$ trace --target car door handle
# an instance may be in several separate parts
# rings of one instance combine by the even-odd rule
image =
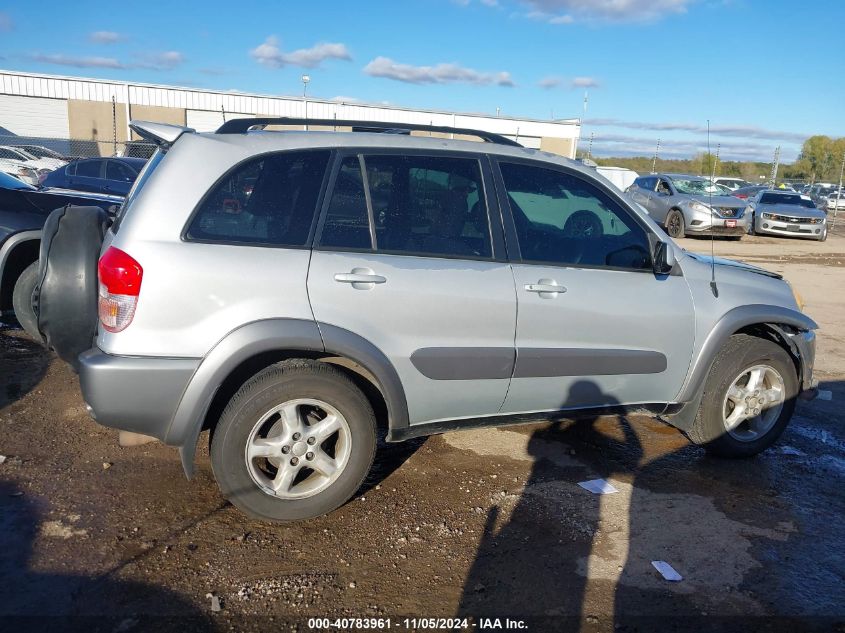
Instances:
[[[531,292],[539,293],[542,298],[552,298],[547,295],[556,295],[567,291],[566,287],[559,285],[555,280],[549,279],[541,279],[535,284],[527,284],[524,286],[526,291]]]
[[[385,277],[375,274],[370,268],[354,268],[349,273],[338,273],[334,275],[334,280],[341,283],[350,283],[354,289],[371,289],[376,284],[381,284],[387,281]]]

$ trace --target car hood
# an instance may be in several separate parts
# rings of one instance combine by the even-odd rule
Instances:
[[[765,269],[738,261],[729,259],[704,255],[686,251],[687,255],[698,261],[705,263],[709,265],[713,262],[718,267],[727,267],[778,279],[783,279],[782,275]]]
[[[816,208],[812,209],[796,205],[780,204],[758,204],[757,211],[761,213],[763,212],[774,213],[791,217],[810,218],[823,218],[827,215],[821,210]]]
[[[733,196],[720,196],[694,195],[684,194],[684,196],[690,200],[694,200],[714,207],[737,208],[744,208],[747,206],[747,202]]]

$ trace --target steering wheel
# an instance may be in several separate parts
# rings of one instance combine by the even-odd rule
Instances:
[[[566,237],[584,239],[597,239],[603,237],[603,226],[600,219],[594,212],[587,210],[579,210],[572,214],[566,221],[563,228],[563,233]]]

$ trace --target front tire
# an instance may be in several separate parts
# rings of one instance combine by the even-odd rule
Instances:
[[[372,407],[362,392],[340,371],[324,363],[310,360],[289,360],[271,366],[250,379],[231,399],[214,430],[211,443],[211,459],[214,475],[223,495],[246,514],[265,521],[286,522],[316,517],[330,512],[345,503],[360,487],[373,462],[376,444],[376,423]]]
[[[28,335],[40,343],[43,343],[43,338],[38,329],[37,318],[32,305],[32,296],[37,284],[39,265],[37,261],[29,265],[18,278],[13,288],[13,309],[18,322]]]
[[[782,433],[792,416],[799,389],[795,366],[787,352],[773,341],[745,335],[733,335],[716,357],[706,380],[703,397],[695,420],[688,434],[692,441],[705,447],[708,452],[721,457],[738,458],[756,455],[772,445]]]
[[[685,222],[683,214],[678,209],[673,209],[669,211],[666,220],[666,230],[669,236],[674,239],[685,238]]]

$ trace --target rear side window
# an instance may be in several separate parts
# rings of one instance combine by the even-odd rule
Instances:
[[[368,155],[363,157],[364,171],[362,176],[361,161],[358,157],[347,158],[342,165],[329,207],[321,239],[321,246],[372,249],[384,253],[469,258],[490,257],[492,252],[489,222],[479,163],[477,159],[429,156]]]
[[[76,171],[75,175],[79,177],[101,178],[101,169],[102,161],[98,160],[92,160],[90,161],[81,161],[77,163]]]
[[[186,233],[187,238],[193,240],[230,243],[248,243],[284,246],[302,246],[306,245],[314,217],[317,201],[329,156],[329,151],[289,152],[263,156],[239,165],[210,191],[194,216]]]

